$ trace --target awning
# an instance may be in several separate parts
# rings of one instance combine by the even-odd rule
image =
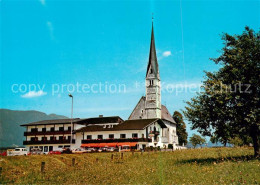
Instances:
[[[117,146],[123,146],[124,145],[133,147],[134,146],[138,143],[136,142],[123,142],[121,143],[117,143]]]
[[[99,143],[90,143],[86,144],[82,144],[81,147],[96,147],[94,148],[99,147]]]
[[[101,147],[116,147],[117,146],[117,142],[113,143],[94,143],[82,144],[81,147],[96,147],[94,148]]]
[[[106,143],[105,147],[106,146],[111,147],[117,147],[115,146],[119,143],[116,142],[114,143]]]

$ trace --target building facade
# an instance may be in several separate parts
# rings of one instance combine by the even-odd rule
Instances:
[[[156,54],[155,42],[153,24],[152,26],[151,39],[149,57],[147,68],[145,81],[146,87],[146,96],[141,97],[139,101],[130,115],[128,120],[124,120],[117,116],[111,117],[105,117],[101,116],[96,118],[79,119],[73,119],[71,124],[71,119],[61,120],[49,120],[21,125],[26,126],[27,130],[24,134],[26,138],[24,144],[29,150],[34,147],[39,147],[45,152],[53,150],[57,150],[64,147],[74,148],[85,147],[121,147],[125,145],[137,149],[143,149],[146,147],[156,147],[165,148],[172,144],[173,149],[183,148],[178,145],[178,137],[176,131],[176,124],[174,120],[166,107],[161,104],[161,87],[159,67]]]

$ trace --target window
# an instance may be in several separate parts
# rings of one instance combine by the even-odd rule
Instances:
[[[63,136],[59,136],[59,140],[63,140]]]
[[[120,134],[120,138],[126,138],[126,134]]]
[[[47,137],[42,137],[42,141],[46,141],[47,139]]]
[[[64,127],[59,127],[59,131],[64,131]]]
[[[53,151],[53,146],[49,146],[49,151]]]
[[[87,139],[91,140],[92,139],[92,135],[87,135]]]
[[[144,134],[142,134],[142,138],[144,138]]]
[[[71,131],[71,126],[69,126],[68,129],[68,131]]]
[[[98,139],[103,139],[103,135],[98,135]]]
[[[54,132],[56,130],[54,129],[56,128],[52,127],[51,126],[50,131]]]
[[[63,148],[63,145],[59,145],[58,148]]]
[[[55,136],[51,136],[50,139],[52,141],[56,140],[56,137]]]
[[[37,132],[38,130],[38,128],[33,128],[32,127],[31,132]]]
[[[150,70],[150,74],[154,73],[153,72],[152,67]]]
[[[42,132],[46,132],[46,128],[42,128]]]
[[[153,86],[153,80],[150,80],[150,86]]]
[[[138,138],[138,134],[137,133],[133,133],[132,136],[132,138]]]
[[[68,140],[70,141],[71,140],[71,136],[68,136]]]
[[[48,146],[44,146],[44,152],[48,152]]]
[[[109,139],[114,139],[114,134],[109,134]]]

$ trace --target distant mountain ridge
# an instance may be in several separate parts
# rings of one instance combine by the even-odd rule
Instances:
[[[24,135],[25,128],[20,126],[22,124],[39,121],[43,120],[60,119],[67,119],[68,117],[60,115],[52,114],[47,115],[46,113],[41,112],[32,110],[26,111],[14,110],[4,109],[0,109],[0,147],[8,147],[16,145],[21,146],[22,146],[24,138],[23,133]]]

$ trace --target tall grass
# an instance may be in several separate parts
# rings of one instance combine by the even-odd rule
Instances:
[[[249,148],[206,148],[204,149],[197,149],[168,152],[146,152],[142,154],[139,152],[133,153],[124,153],[123,159],[120,159],[119,153],[113,153],[115,157],[113,161],[111,159],[111,153],[103,153],[55,155],[27,156],[5,157],[0,157],[0,165],[3,169],[0,179],[0,183],[39,184],[132,184],[260,184],[260,164],[259,160],[253,158],[253,149]],[[41,173],[40,168],[42,160],[46,163],[45,168],[45,173]],[[76,164],[72,167],[72,158],[75,158]]]

